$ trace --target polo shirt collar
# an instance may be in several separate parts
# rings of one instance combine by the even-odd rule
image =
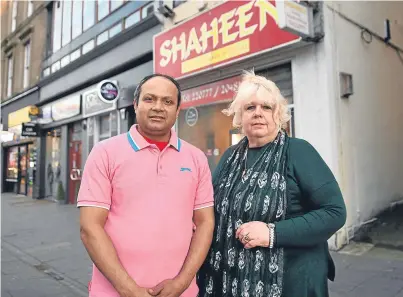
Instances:
[[[137,129],[138,125],[134,124],[127,133],[128,140],[131,146],[136,152],[150,146],[150,145],[138,131]],[[180,151],[181,147],[181,141],[177,136],[176,132],[172,128],[171,130],[171,135],[169,143],[169,145],[173,147],[178,151]]]

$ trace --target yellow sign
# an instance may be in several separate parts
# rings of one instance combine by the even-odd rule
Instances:
[[[30,116],[37,116],[39,113],[39,108],[36,106],[30,106],[29,113]]]
[[[32,106],[28,106],[23,108],[9,114],[8,117],[8,127],[13,127],[19,125],[23,123],[30,122],[31,120],[29,116],[30,108],[31,110]]]

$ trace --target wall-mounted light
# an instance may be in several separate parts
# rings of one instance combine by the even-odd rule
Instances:
[[[353,78],[351,74],[340,72],[339,76],[340,78],[339,85],[340,83],[340,94],[341,98],[345,98],[348,99],[349,97],[349,96],[353,95]]]

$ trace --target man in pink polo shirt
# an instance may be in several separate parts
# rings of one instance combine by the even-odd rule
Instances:
[[[81,238],[94,264],[89,297],[140,297],[144,296],[175,297],[195,297],[198,292],[195,276],[206,256],[212,240],[214,226],[213,193],[211,175],[205,155],[198,149],[178,138],[172,128],[178,116],[181,96],[178,84],[172,77],[156,74],[147,77],[141,81],[136,90],[134,106],[138,124],[131,127],[129,132],[101,142],[94,146],[87,160],[78,197],[78,207],[80,207],[80,228]]]

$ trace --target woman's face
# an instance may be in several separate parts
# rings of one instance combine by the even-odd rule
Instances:
[[[274,106],[268,102],[260,99],[254,94],[242,107],[241,125],[244,132],[250,141],[252,140],[263,139],[267,138],[268,142],[269,141],[273,140],[276,136],[279,130],[278,120],[274,118],[273,113]]]

